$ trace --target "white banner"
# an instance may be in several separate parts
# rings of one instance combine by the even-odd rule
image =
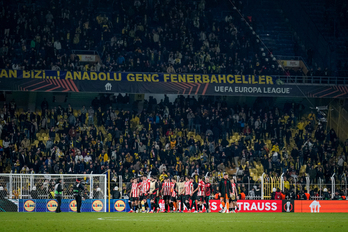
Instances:
[[[78,55],[78,58],[79,56],[81,62],[96,62],[96,56],[94,55]]]
[[[288,67],[295,68],[300,67],[300,61],[296,60],[281,60],[282,65],[286,67]]]

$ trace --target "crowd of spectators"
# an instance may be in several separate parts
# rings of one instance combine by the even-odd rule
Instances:
[[[4,34],[0,42],[0,68],[33,70],[34,69],[59,70],[115,71],[128,71],[182,73],[218,73],[284,75],[284,70],[280,67],[271,53],[264,49],[261,42],[253,30],[253,17],[243,17],[238,13],[243,7],[242,1],[232,1],[236,9],[230,3],[228,8],[221,12],[212,10],[223,8],[222,2],[215,0],[211,1],[199,0],[192,1],[176,0],[165,0],[108,1],[73,1],[61,1],[52,1],[48,4],[20,4],[13,8],[9,5],[1,5],[0,17],[0,29]],[[100,62],[92,65],[82,64],[72,50],[93,50],[98,51],[101,58]],[[103,10],[94,10],[99,6],[104,6]]]
[[[1,23],[0,30],[3,35],[0,41],[0,68],[33,70],[34,69],[59,70],[114,71],[127,71],[181,73],[229,73],[250,75],[257,74],[295,76],[304,76],[303,69],[283,69],[277,62],[271,51],[265,48],[255,32],[256,24],[252,15],[248,16],[243,15],[244,6],[242,1],[232,1],[227,8],[223,2],[215,0],[210,1],[200,0],[191,1],[177,0],[164,0],[104,1],[97,1],[91,0],[86,3],[82,1],[69,2],[65,0],[59,1],[52,1],[47,4],[35,3],[29,4],[25,1],[18,0],[15,5],[0,5],[0,17]],[[98,63],[90,64],[80,62],[79,58],[73,50],[90,50],[98,52],[101,58]],[[342,30],[346,19],[345,10],[348,4],[340,1],[337,8],[338,24]],[[326,68],[314,67],[308,70],[307,76],[329,76],[333,73]],[[338,60],[337,65],[338,75],[343,77],[347,73],[348,62]],[[341,50],[346,50],[348,41]]]
[[[5,103],[0,113],[1,124],[0,133],[2,144],[0,148],[0,172],[27,173],[83,174],[88,173],[101,174],[110,169],[115,181],[120,174],[124,182],[128,182],[133,176],[152,174],[162,179],[166,176],[195,176],[208,174],[216,182],[223,173],[238,169],[238,182],[245,183],[251,180],[251,185],[260,180],[254,169],[258,166],[267,174],[266,178],[279,177],[283,172],[285,178],[293,184],[296,179],[299,186],[304,186],[306,173],[310,178],[311,184],[319,186],[319,179],[323,183],[330,183],[330,177],[335,173],[338,183],[344,182],[343,174],[347,174],[347,160],[348,142],[341,148],[334,130],[325,131],[325,126],[317,124],[316,116],[313,112],[305,114],[303,103],[286,103],[283,108],[272,107],[265,101],[252,107],[237,104],[232,106],[228,104],[225,98],[204,97],[200,98],[179,96],[171,103],[166,95],[158,104],[155,98],[145,103],[142,112],[116,110],[110,105],[106,105],[103,99],[94,99],[90,107],[75,108],[69,104],[66,108],[60,107],[49,107],[49,103],[45,100],[41,103],[41,110],[36,112],[28,111],[19,112],[14,101]],[[126,103],[127,96],[116,99]]]
[[[330,182],[330,178],[335,172],[338,183],[342,182],[347,171],[348,142],[341,147],[334,130],[326,131],[326,127],[318,124],[314,113],[306,114],[303,103],[287,103],[281,108],[264,104],[256,104],[251,107],[244,104],[229,105],[225,98],[201,97],[197,98],[178,96],[174,103],[169,101],[167,96],[161,103],[152,98],[144,104],[144,109],[139,112],[116,109],[104,99],[94,99],[91,105],[86,107],[68,105],[64,107],[50,107],[48,102],[44,100],[39,111],[18,111],[15,101],[6,102],[0,112],[0,172],[25,173],[80,173],[103,173],[110,168],[114,180],[120,175],[125,182],[137,175],[150,174],[159,176],[210,175],[216,182],[225,171],[237,170],[239,191],[245,191],[242,183],[259,181],[259,176],[255,176],[256,165],[267,174],[266,178],[279,177],[282,173],[291,186],[296,181],[304,187],[306,173],[310,178],[310,182],[316,185]],[[18,0],[15,5],[0,3],[0,32],[4,35],[0,41],[0,68],[31,70],[35,69],[58,70],[165,72],[170,73],[216,73],[284,75],[302,75],[302,71],[283,70],[270,52],[266,52],[254,30],[254,17],[242,17],[243,5],[242,1],[233,1],[224,14],[214,10],[224,6],[221,1],[145,0],[123,1],[51,1],[46,4],[26,4]],[[94,65],[84,65],[72,50],[96,50],[102,59]],[[308,76],[325,76],[330,75],[327,69],[309,70]],[[129,97],[120,96],[116,101],[129,102]]]

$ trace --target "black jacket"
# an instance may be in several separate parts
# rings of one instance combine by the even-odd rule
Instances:
[[[289,191],[286,196],[286,199],[289,200],[295,200],[296,199],[296,195],[293,191]]]
[[[38,194],[37,190],[32,190],[30,193],[30,194],[33,200],[34,199],[38,199]]]
[[[73,191],[73,195],[76,196],[82,196],[84,189],[84,187],[82,183],[75,182],[77,183],[74,184]]]
[[[226,193],[229,196],[232,191],[232,186],[230,180],[227,179],[226,181],[226,185],[225,183],[225,179],[222,179],[219,184],[219,192],[220,192],[222,197],[224,197]]]
[[[275,192],[272,192],[271,195],[271,200],[275,200]]]
[[[55,194],[55,197],[62,197],[63,188],[61,183],[57,183],[55,186],[54,190]]]
[[[111,194],[112,195],[112,199],[120,199],[121,196],[119,191],[117,190],[113,190]]]
[[[323,195],[323,200],[331,200],[331,197],[329,193],[328,192],[324,192]]]

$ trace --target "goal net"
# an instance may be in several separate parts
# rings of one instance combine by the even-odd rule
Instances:
[[[64,212],[76,212],[76,202],[73,195],[73,187],[79,177],[86,190],[83,193],[83,199],[81,208],[81,212],[106,212],[107,204],[107,175],[79,174],[0,174],[0,211],[5,212],[17,211],[18,212],[54,212],[57,206],[54,194],[54,187],[59,177],[62,181],[63,191],[61,210]]]

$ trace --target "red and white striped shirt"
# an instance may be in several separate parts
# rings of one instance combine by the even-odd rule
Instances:
[[[139,197],[140,189],[140,187],[141,183],[133,183],[132,186],[131,193],[131,197],[137,197],[135,198]]]
[[[162,190],[163,196],[166,196],[171,195],[171,183],[167,182],[164,182],[162,185]]]
[[[232,194],[235,195],[237,191],[236,190],[236,184],[234,183],[230,184],[232,185]]]
[[[148,178],[147,180],[143,180],[141,184],[141,194],[144,194],[148,193],[150,186],[150,181]]]
[[[176,191],[175,190],[175,183],[171,183],[173,182],[169,183],[171,184],[171,195],[172,197],[176,197],[177,195]]]
[[[200,196],[204,196],[205,190],[205,183],[202,181],[200,181],[198,185],[198,191],[197,195]]]
[[[189,195],[193,192],[192,191],[191,185],[192,187],[193,185],[190,181],[186,181],[188,182],[185,182],[185,195]]]

